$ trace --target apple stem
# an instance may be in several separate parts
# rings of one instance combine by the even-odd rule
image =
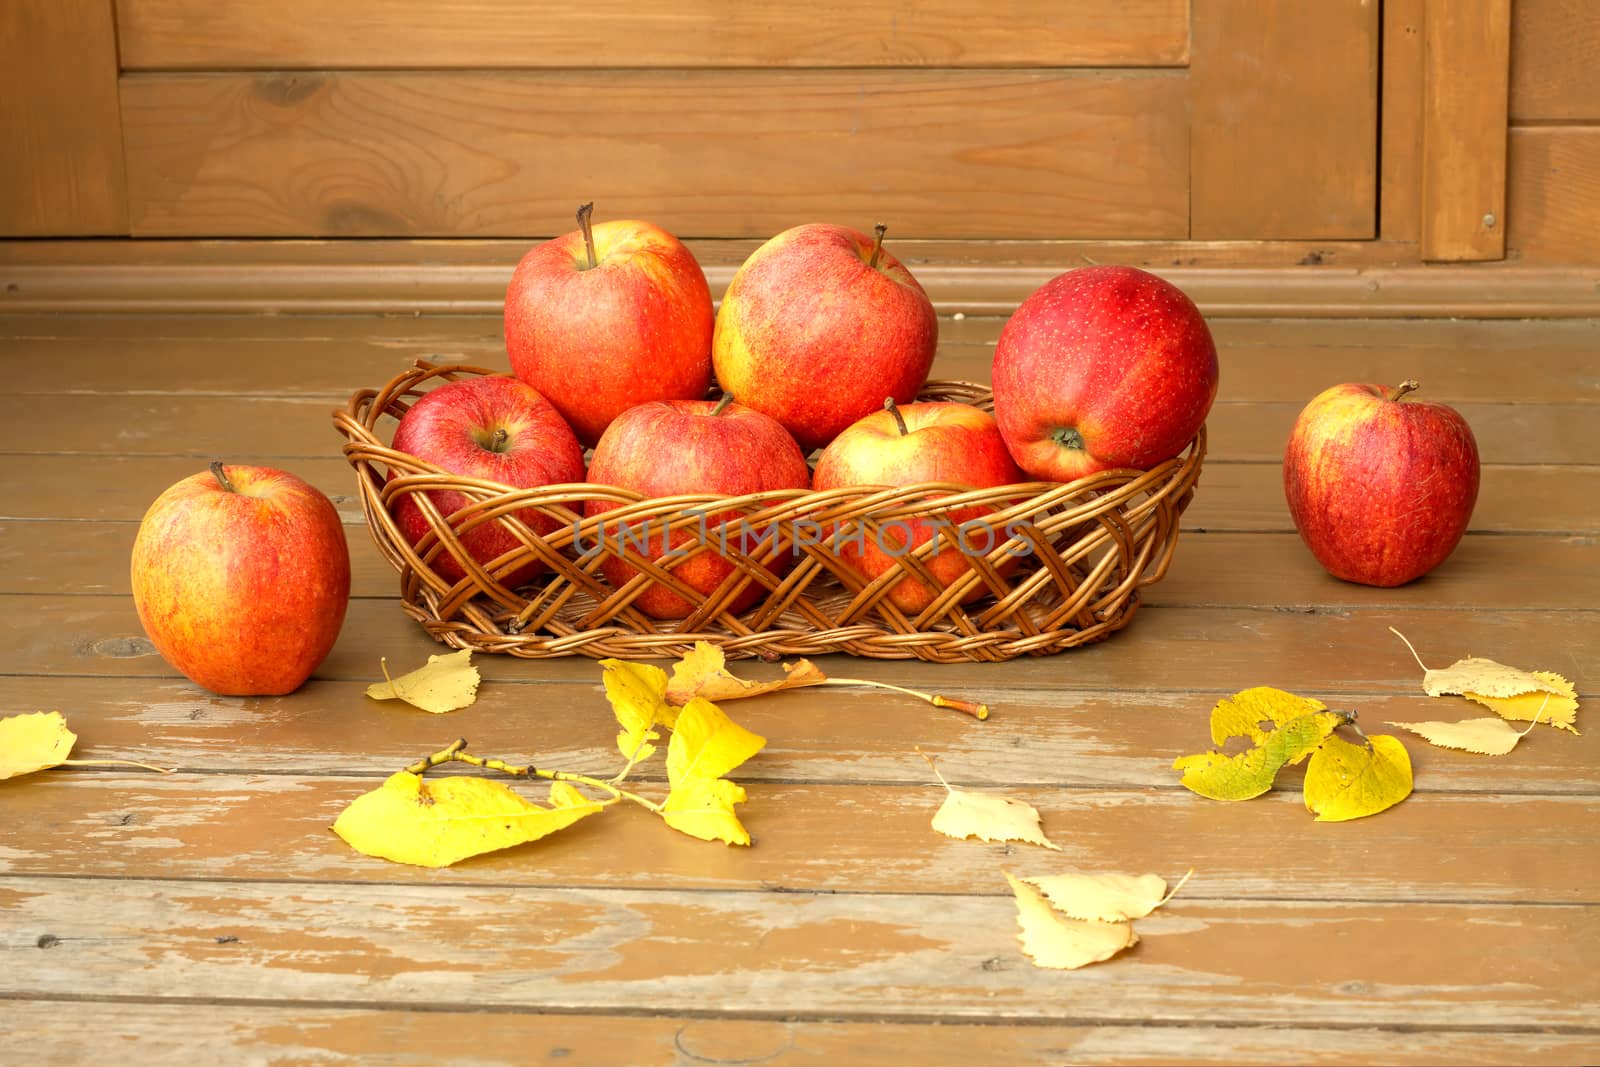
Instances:
[[[874,226],[875,239],[873,247],[868,263],[869,267],[876,268],[882,251],[883,242],[887,229],[886,224],[879,223]]]
[[[734,402],[735,398],[731,392],[724,392],[710,413],[711,416],[719,416]]]
[[[498,427],[494,432],[489,446],[489,450],[497,453],[503,453],[505,450],[505,445],[509,438],[509,434],[505,427]]]
[[[1409,379],[1402,382],[1399,386],[1394,388],[1390,393],[1387,399],[1391,401],[1398,401],[1411,392],[1417,390],[1420,386],[1419,380],[1414,379]]]
[[[584,238],[589,270],[597,266],[596,251],[592,232],[591,217],[594,205],[592,201],[580,206],[577,211],[577,219]]]
[[[886,397],[883,408],[891,414],[901,436],[906,436],[909,432],[907,425],[893,397]]]
[[[238,491],[226,474],[221,460],[213,460],[208,468],[224,491],[233,493]]]

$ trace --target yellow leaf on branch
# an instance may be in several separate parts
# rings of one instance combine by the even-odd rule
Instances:
[[[549,808],[536,805],[498,781],[458,775],[429,781],[407,770],[391,775],[382,786],[353,800],[338,817],[332,829],[357,851],[382,859],[433,868],[449,866],[465,858],[537,840],[604,809],[605,803],[590,800],[567,782],[551,782]]]
[[[1250,799],[1268,792],[1281,768],[1304,761],[1347,717],[1329,709],[1321,702],[1268,687],[1254,687],[1219,701],[1211,713],[1211,731],[1214,743],[1221,744],[1235,737],[1248,737],[1256,746],[1233,755],[1215,751],[1177,758],[1172,765],[1183,772],[1180,784],[1203,796],[1217,800],[1234,801]]]
[[[747,796],[741,786],[722,778],[761,750],[767,740],[732,721],[719,707],[705,698],[692,698],[677,714],[668,750],[667,764],[670,792],[660,809],[661,817],[674,829],[705,841],[720,840],[728,844],[749,845],[750,837],[734,812],[734,805],[744,802]]]
[[[1146,916],[1170,899],[1166,881],[1157,875],[1128,876],[1117,874],[1095,874],[1069,873],[1023,879],[1042,892],[1055,909],[1070,918],[1108,922],[1123,922]],[[1194,872],[1190,871],[1171,892],[1176,892]]]
[[[1408,753],[1397,738],[1387,735],[1367,736],[1368,745],[1354,744],[1334,734],[1328,737],[1312,756],[1307,768],[1304,785],[1305,806],[1321,821],[1346,821],[1378,813],[1398,803],[1410,795],[1413,786],[1412,771]]]
[[[397,678],[389,677],[386,661],[380,661],[387,681],[370,685],[366,691],[368,697],[378,700],[398,699],[427,712],[440,714],[462,709],[475,702],[480,676],[477,668],[471,664],[471,649],[463,649],[455,653],[431,655],[424,666]]]
[[[0,779],[6,779],[61,765],[67,758],[77,739],[59,712],[39,712],[11,716],[0,720]]]
[[[606,695],[621,729],[617,736],[617,746],[623,757],[633,763],[648,759],[656,749],[652,743],[661,737],[655,726],[673,727],[678,712],[666,701],[667,677],[665,670],[650,664],[606,659],[600,661]]]
[[[1108,959],[1139,941],[1131,923],[1073,919],[1060,914],[1037,888],[1007,872],[1006,877],[1016,899],[1019,936],[1023,951],[1040,967],[1058,969],[1075,969]]]

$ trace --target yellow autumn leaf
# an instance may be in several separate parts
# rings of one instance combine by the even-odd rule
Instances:
[[[1311,757],[1305,777],[1304,796],[1307,809],[1317,816],[1317,821],[1346,821],[1378,813],[1398,803],[1411,794],[1413,781],[1409,755],[1401,742],[1391,735],[1372,735],[1367,738],[1368,745],[1353,744],[1336,735],[1327,738]]]
[[[58,766],[65,762],[77,739],[59,712],[37,712],[10,716],[0,720],[0,780]]]
[[[1059,851],[1060,847],[1049,840],[1042,831],[1040,814],[1031,804],[1012,798],[951,788],[946,784],[947,797],[932,819],[932,828],[947,836],[958,839],[976,838],[988,842],[1020,841]]]
[[[1542,692],[1560,693],[1559,688],[1536,673],[1510,667],[1489,659],[1471,657],[1458,661],[1445,669],[1425,669],[1423,688],[1429,696],[1474,693],[1488,697],[1510,697],[1525,693]]]
[[[1276,688],[1263,686],[1248,689],[1222,699],[1213,708],[1210,721],[1212,742],[1219,747],[1234,737],[1247,737],[1259,746],[1272,730],[1261,728],[1266,722],[1280,727],[1294,720],[1319,712],[1328,710],[1325,704],[1313,698],[1301,697]]]
[[[1165,879],[1155,875],[1129,876],[1117,874],[1096,874],[1069,873],[1022,879],[1041,891],[1056,910],[1073,919],[1122,922],[1146,916],[1170,898]],[[1190,871],[1173,891],[1177,891],[1193,872]]]
[[[1415,722],[1389,722],[1388,725],[1402,728],[1423,738],[1436,746],[1489,755],[1504,755],[1512,751],[1526,734],[1536,727],[1541,715],[1537,714],[1525,730],[1517,731],[1502,718],[1483,718],[1454,722],[1429,721]],[[1543,703],[1548,704],[1550,697],[1545,693]]]
[[[536,805],[498,781],[458,775],[429,781],[407,770],[391,775],[379,788],[357,798],[337,817],[332,829],[356,850],[370,856],[431,868],[448,866],[468,857],[537,840],[604,809],[605,804],[589,799],[566,782],[551,783],[549,808]]]
[[[1534,671],[1532,675],[1559,692],[1545,691],[1522,693],[1508,697],[1496,697],[1470,691],[1461,695],[1491,709],[1504,719],[1514,721],[1528,721],[1543,720],[1555,727],[1577,734],[1575,719],[1579,706],[1574,685],[1561,675],[1552,672]]]
[[[478,669],[470,663],[471,649],[463,649],[455,653],[431,655],[424,666],[397,678],[389,678],[386,661],[380,661],[387,681],[370,685],[366,691],[368,697],[378,700],[399,699],[429,713],[440,714],[465,708],[475,701],[480,678]]]
[[[1109,922],[1068,918],[1057,912],[1038,889],[1007,872],[1006,877],[1016,899],[1020,941],[1024,952],[1040,967],[1058,969],[1074,969],[1108,959],[1139,941],[1129,922]]]
[[[1311,754],[1346,717],[1338,712],[1323,710],[1319,702],[1262,686],[1222,700],[1213,710],[1212,731],[1219,744],[1235,736],[1251,737],[1256,746],[1234,755],[1214,751],[1176,758],[1173,767],[1182,771],[1181,784],[1204,797],[1227,801],[1247,800],[1268,792],[1282,767],[1297,764]],[[1262,729],[1263,722],[1272,724],[1272,729]]]
[[[617,737],[618,748],[625,759],[635,763],[648,759],[655,749],[651,742],[659,740],[658,725],[673,726],[678,713],[666,700],[667,675],[665,671],[655,665],[611,659],[600,660],[606,695],[621,729]]]
[[[726,669],[724,652],[720,647],[701,641],[675,664],[666,689],[666,698],[670,704],[681,706],[697,696],[713,701],[746,698],[777,691],[823,684],[828,678],[808,660],[803,659],[794,664],[784,664],[785,677],[765,682],[740,679]]]
[[[681,832],[705,840],[721,840],[728,844],[749,845],[750,837],[732,809],[747,798],[744,789],[722,777],[762,750],[767,740],[732,721],[715,703],[697,696],[678,711],[668,749],[667,764],[670,792],[659,812],[668,825]]]

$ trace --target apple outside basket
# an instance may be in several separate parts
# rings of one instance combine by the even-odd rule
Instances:
[[[421,360],[379,390],[358,390],[334,419],[356,476],[367,525],[379,549],[399,573],[402,607],[437,640],[452,647],[531,658],[570,656],[641,658],[682,656],[699,640],[720,646],[729,657],[776,658],[842,652],[865,657],[945,662],[1006,660],[1023,655],[1046,655],[1104,639],[1130,622],[1145,587],[1163,578],[1175,550],[1180,516],[1192,498],[1206,448],[1204,427],[1183,454],[1148,471],[1113,470],[1068,483],[1035,482],[978,490],[934,483],[890,489],[782,490],[729,498],[706,493],[651,500],[624,489],[581,483],[521,490],[452,474],[387,446],[375,430],[384,417],[399,418],[419,396],[445,381],[494,372],[480,367],[438,366]],[[976,505],[994,510],[964,543],[973,568],[946,588],[922,564],[936,545],[925,543],[871,583],[841,562],[831,545],[874,536],[895,521],[967,513]],[[735,511],[761,539],[719,538],[716,524],[684,552],[715,551],[735,566],[719,588],[704,595],[681,584],[665,566],[639,554],[637,542],[605,533],[627,523],[648,530],[705,530],[705,516]],[[485,567],[464,552],[457,533],[489,521],[501,523],[521,545]],[[651,582],[669,588],[695,606],[685,620],[652,620],[630,605]],[[957,401],[992,409],[990,391],[970,382],[930,381],[919,399]],[[886,594],[910,574],[939,594],[927,609],[913,616],[896,609]],[[392,517],[397,500],[414,493],[432,531],[414,548]],[[607,555],[621,556],[642,572],[622,588],[610,587],[598,569]],[[459,491],[472,502],[452,515],[439,514],[425,492],[440,489]],[[515,590],[497,581],[537,558],[546,569]],[[733,616],[722,608],[753,582],[764,590],[754,606]],[[514,514],[527,508],[556,520],[554,532],[540,535]],[[793,552],[794,565],[779,578],[758,561]],[[448,554],[466,575],[456,582],[442,577],[433,564]],[[603,516],[582,517],[589,499],[623,503]],[[977,587],[984,595],[962,604]]]

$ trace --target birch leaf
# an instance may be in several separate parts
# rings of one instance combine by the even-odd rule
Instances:
[[[745,698],[782,690],[818,685],[827,682],[827,676],[809,661],[803,659],[794,664],[784,664],[785,677],[764,682],[741,679],[727,671],[723,649],[706,642],[697,642],[694,648],[674,665],[672,675],[666,686],[666,698],[669,703],[682,706],[695,697],[716,701]]]
[[[678,713],[668,749],[667,768],[671,790],[660,811],[663,818],[673,829],[703,840],[720,840],[728,844],[749,845],[750,837],[734,812],[734,805],[745,801],[746,793],[739,785],[722,778],[764,748],[766,739],[736,724],[713,702],[699,697],[690,700]]]
[[[610,659],[601,660],[605,692],[621,729],[617,737],[618,748],[624,758],[636,762],[646,760],[655,750],[653,742],[659,740],[658,724],[671,728],[677,717],[677,711],[669,705],[666,698],[667,676],[665,671],[653,665]]]
[[[430,868],[445,867],[469,857],[537,840],[604,809],[604,804],[587,798],[568,783],[551,783],[549,808],[536,805],[496,780],[462,776],[428,780],[404,770],[389,777],[379,788],[357,798],[339,815],[332,828],[348,844],[366,855]]]
[[[1222,700],[1213,711],[1212,725],[1213,737],[1250,736],[1257,746],[1235,755],[1215,752],[1179,757],[1172,766],[1182,771],[1181,784],[1202,796],[1218,800],[1233,801],[1250,799],[1268,792],[1282,767],[1299,763],[1312,753],[1345,718],[1341,713],[1322,709],[1320,702],[1266,687],[1259,687]],[[1262,722],[1274,724],[1271,729],[1262,730]]]
[[[1575,719],[1579,706],[1574,685],[1560,674],[1534,670],[1531,674],[1559,692],[1543,691],[1523,693],[1508,697],[1487,696],[1477,692],[1467,692],[1462,695],[1489,708],[1506,720],[1533,722],[1542,719],[1555,727],[1576,734]]]
[[[471,649],[463,649],[451,654],[431,655],[424,666],[397,678],[389,678],[385,661],[384,671],[387,681],[370,685],[366,691],[368,697],[379,700],[399,699],[429,713],[440,714],[459,710],[474,703],[480,679],[478,669],[470,663]]]
[[[1039,890],[1025,881],[1005,873],[1016,899],[1020,941],[1024,952],[1041,968],[1074,969],[1110,958],[1139,941],[1131,923],[1073,919],[1059,914]]]
[[[1389,722],[1388,725],[1406,730],[1423,738],[1435,746],[1488,755],[1502,755],[1510,753],[1525,735],[1524,731],[1518,731],[1501,718],[1479,718],[1457,722],[1431,721],[1407,722]]]
[[[1304,796],[1307,809],[1317,816],[1317,821],[1346,821],[1378,813],[1400,802],[1412,792],[1412,771],[1408,753],[1398,739],[1389,735],[1372,735],[1367,738],[1370,747],[1349,742],[1336,735],[1327,737],[1311,758],[1305,777]]]
[[[1042,892],[1056,910],[1071,918],[1112,923],[1123,922],[1146,916],[1168,899],[1166,880],[1156,875],[1129,876],[1117,874],[1091,874],[1069,873],[1023,879]]]
[[[78,737],[67,727],[64,717],[58,712],[36,712],[0,718],[0,780],[58,766],[65,762]]]
[[[1544,692],[1561,695],[1561,689],[1536,673],[1510,667],[1489,659],[1474,657],[1458,661],[1445,669],[1425,669],[1423,687],[1428,696],[1477,694],[1481,696],[1505,698],[1527,693]]]
[[[1258,745],[1263,743],[1271,729],[1263,729],[1264,724],[1280,727],[1294,720],[1328,709],[1320,700],[1298,696],[1272,687],[1254,687],[1222,699],[1213,707],[1210,723],[1213,744],[1219,746],[1234,737],[1247,737]]]
[[[948,795],[932,820],[932,827],[938,832],[959,840],[974,838],[988,842],[1020,841],[1059,851],[1060,847],[1049,840],[1042,831],[1040,814],[1033,806],[1022,801],[1002,796],[955,789],[944,779],[932,757],[925,756]]]

